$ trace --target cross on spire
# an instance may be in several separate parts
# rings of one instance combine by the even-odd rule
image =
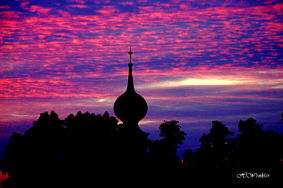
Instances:
[[[130,47],[130,51],[128,53],[130,56],[130,63],[131,61],[131,57],[133,53],[131,50],[131,45]]]

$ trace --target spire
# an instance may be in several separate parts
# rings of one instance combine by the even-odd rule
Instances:
[[[133,52],[131,50],[131,45],[130,47],[130,51],[128,53],[130,56],[130,61],[128,65],[129,67],[128,82],[127,91],[129,92],[133,92],[131,91],[135,92],[133,80],[132,69],[133,63],[132,65],[132,60],[131,60]]]

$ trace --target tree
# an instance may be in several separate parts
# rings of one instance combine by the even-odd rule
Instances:
[[[183,145],[183,141],[185,138],[186,133],[183,131],[181,131],[181,126],[176,124],[180,123],[179,122],[175,120],[170,120],[172,121],[165,121],[161,124],[159,128],[160,134],[163,138],[162,140],[168,147],[168,153],[169,151],[172,155],[176,155],[177,151],[177,150],[182,143]]]
[[[225,145],[227,145],[229,140],[228,136],[233,135],[234,133],[229,131],[227,127],[223,124],[220,122],[216,121],[212,121],[212,125],[213,124],[209,134],[203,134],[203,135],[200,139],[201,144],[201,148],[209,149],[213,150],[218,153],[223,151],[225,149]]]
[[[186,168],[192,168],[196,165],[194,164],[195,162],[195,156],[192,150],[190,149],[186,149],[183,154],[182,156],[183,158],[183,160],[182,164],[183,162],[183,167]]]
[[[160,140],[155,140],[151,149],[151,154],[155,160],[156,165],[160,168],[175,168],[178,161],[177,152],[177,150],[182,143],[185,138],[185,132],[181,130],[181,126],[177,124],[179,123],[179,122],[175,120],[170,120],[172,121],[164,121],[159,127],[160,136],[164,138]]]
[[[216,121],[212,121],[212,127],[210,130],[209,134],[203,134],[203,135],[200,139],[201,145],[196,154],[197,165],[201,168],[208,172],[212,172],[216,170],[219,171],[223,170],[224,166],[226,166],[229,155],[231,152],[230,142],[229,136],[234,134],[235,133],[229,131],[225,124],[220,123],[222,122]]]
[[[253,118],[249,118],[248,120],[244,121],[240,120],[238,127],[241,134],[238,135],[238,142],[239,160],[242,166],[254,168],[257,167],[270,168],[275,167],[277,163],[279,158],[279,149],[280,147],[279,134],[273,131],[268,131],[266,132],[262,130],[262,124],[257,124]]]
[[[50,114],[46,112],[41,114],[37,121],[33,122],[33,127],[27,130],[23,135],[15,133],[11,137],[5,153],[5,157],[8,162],[8,171],[11,176],[7,182],[9,186],[15,186],[24,187],[24,185],[29,186],[33,183],[45,182],[49,176],[60,178],[71,176],[75,172],[89,172],[93,173],[99,169],[105,168],[116,163],[115,155],[118,150],[118,135],[117,118],[111,117],[106,111],[103,116],[87,113],[78,112],[76,115],[70,114],[65,120],[61,120],[53,110]],[[55,178],[51,180],[55,182]],[[39,180],[36,182],[32,181]]]

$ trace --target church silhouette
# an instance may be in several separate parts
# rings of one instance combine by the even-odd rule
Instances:
[[[123,122],[124,129],[124,137],[127,137],[129,139],[124,145],[129,145],[129,140],[133,146],[133,148],[141,148],[145,149],[148,144],[147,143],[148,140],[147,137],[149,134],[144,132],[140,129],[138,124],[141,119],[144,118],[147,112],[148,108],[147,104],[144,98],[135,91],[134,86],[133,76],[132,69],[133,65],[132,60],[132,55],[133,53],[130,46],[130,50],[128,53],[130,56],[130,60],[128,64],[129,69],[128,78],[128,82],[126,91],[121,95],[117,98],[114,104],[114,112],[119,119]],[[144,153],[147,151],[136,151],[131,153],[138,153],[135,157],[140,158],[139,154]]]
[[[146,115],[148,107],[146,102],[144,98],[136,92],[134,88],[134,84],[132,70],[133,65],[131,56],[132,57],[133,51],[132,53],[131,48],[130,46],[130,51],[128,52],[130,56],[130,61],[128,65],[129,69],[128,79],[128,83],[126,91],[122,95],[118,97],[114,104],[114,111],[116,115],[125,125],[132,126],[138,126],[138,122]]]

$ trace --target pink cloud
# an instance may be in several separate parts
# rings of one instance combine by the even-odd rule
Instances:
[[[119,4],[124,5],[134,5],[134,2],[129,1],[125,1],[123,2],[119,2]]]
[[[72,4],[74,5],[69,5],[69,7],[76,8],[88,8],[88,6],[81,4]]]
[[[179,104],[174,104],[176,108],[180,108],[182,100],[188,103],[215,104],[255,104],[260,100],[273,101],[281,101],[277,96],[255,96],[247,92],[280,90],[280,79],[282,75],[279,58],[281,54],[276,47],[282,48],[282,40],[279,34],[282,29],[278,16],[282,15],[282,4],[250,7],[227,7],[221,6],[198,9],[188,5],[180,4],[172,4],[146,5],[146,1],[139,1],[145,5],[138,7],[136,12],[121,12],[116,6],[104,6],[93,15],[73,15],[65,10],[56,10],[60,15],[51,14],[54,9],[33,5],[28,9],[38,15],[20,17],[23,13],[15,11],[3,11],[0,25],[1,29],[0,64],[0,87],[0,98],[7,100],[19,100],[15,103],[7,102],[1,103],[3,118],[8,117],[5,121],[29,118],[34,119],[30,114],[37,115],[41,112],[51,109],[58,109],[60,113],[66,114],[82,108],[101,109],[105,106],[111,110],[111,102],[124,91],[127,77],[128,47],[131,43],[134,50],[133,60],[134,64],[134,78],[137,86],[145,84],[157,84],[166,80],[183,80],[189,78],[200,78],[204,77],[213,79],[226,77],[247,80],[254,83],[221,88],[225,92],[218,95],[209,92],[204,96],[198,96],[190,93],[192,86],[181,87],[182,91],[189,96],[180,97],[174,92],[170,95],[163,94],[166,91],[157,87],[154,95],[152,90],[146,91],[140,90],[146,98],[161,106],[173,106],[172,101],[177,100]],[[85,1],[69,1],[77,3],[70,6],[80,8],[86,8]],[[262,52],[272,51],[261,59],[256,57]],[[235,95],[236,90],[248,93],[241,96]],[[45,98],[52,98],[55,102],[44,102]],[[21,6],[27,8],[30,2],[24,2]],[[105,99],[108,103],[97,102],[98,99]],[[128,5],[135,5],[131,2],[124,2]],[[31,101],[37,97],[40,101]],[[244,67],[251,64],[256,66]],[[27,109],[32,106],[31,110]]]
[[[120,12],[119,9],[118,9],[113,6],[109,6],[111,5],[107,6],[103,6],[103,9],[96,11],[99,13],[105,16],[108,16],[116,14]]]
[[[46,14],[48,13],[53,9],[49,8],[45,8],[40,6],[34,5],[32,5],[29,9],[30,12],[37,12],[39,14]]]
[[[10,9],[10,6],[8,5],[0,5],[0,9]]]

